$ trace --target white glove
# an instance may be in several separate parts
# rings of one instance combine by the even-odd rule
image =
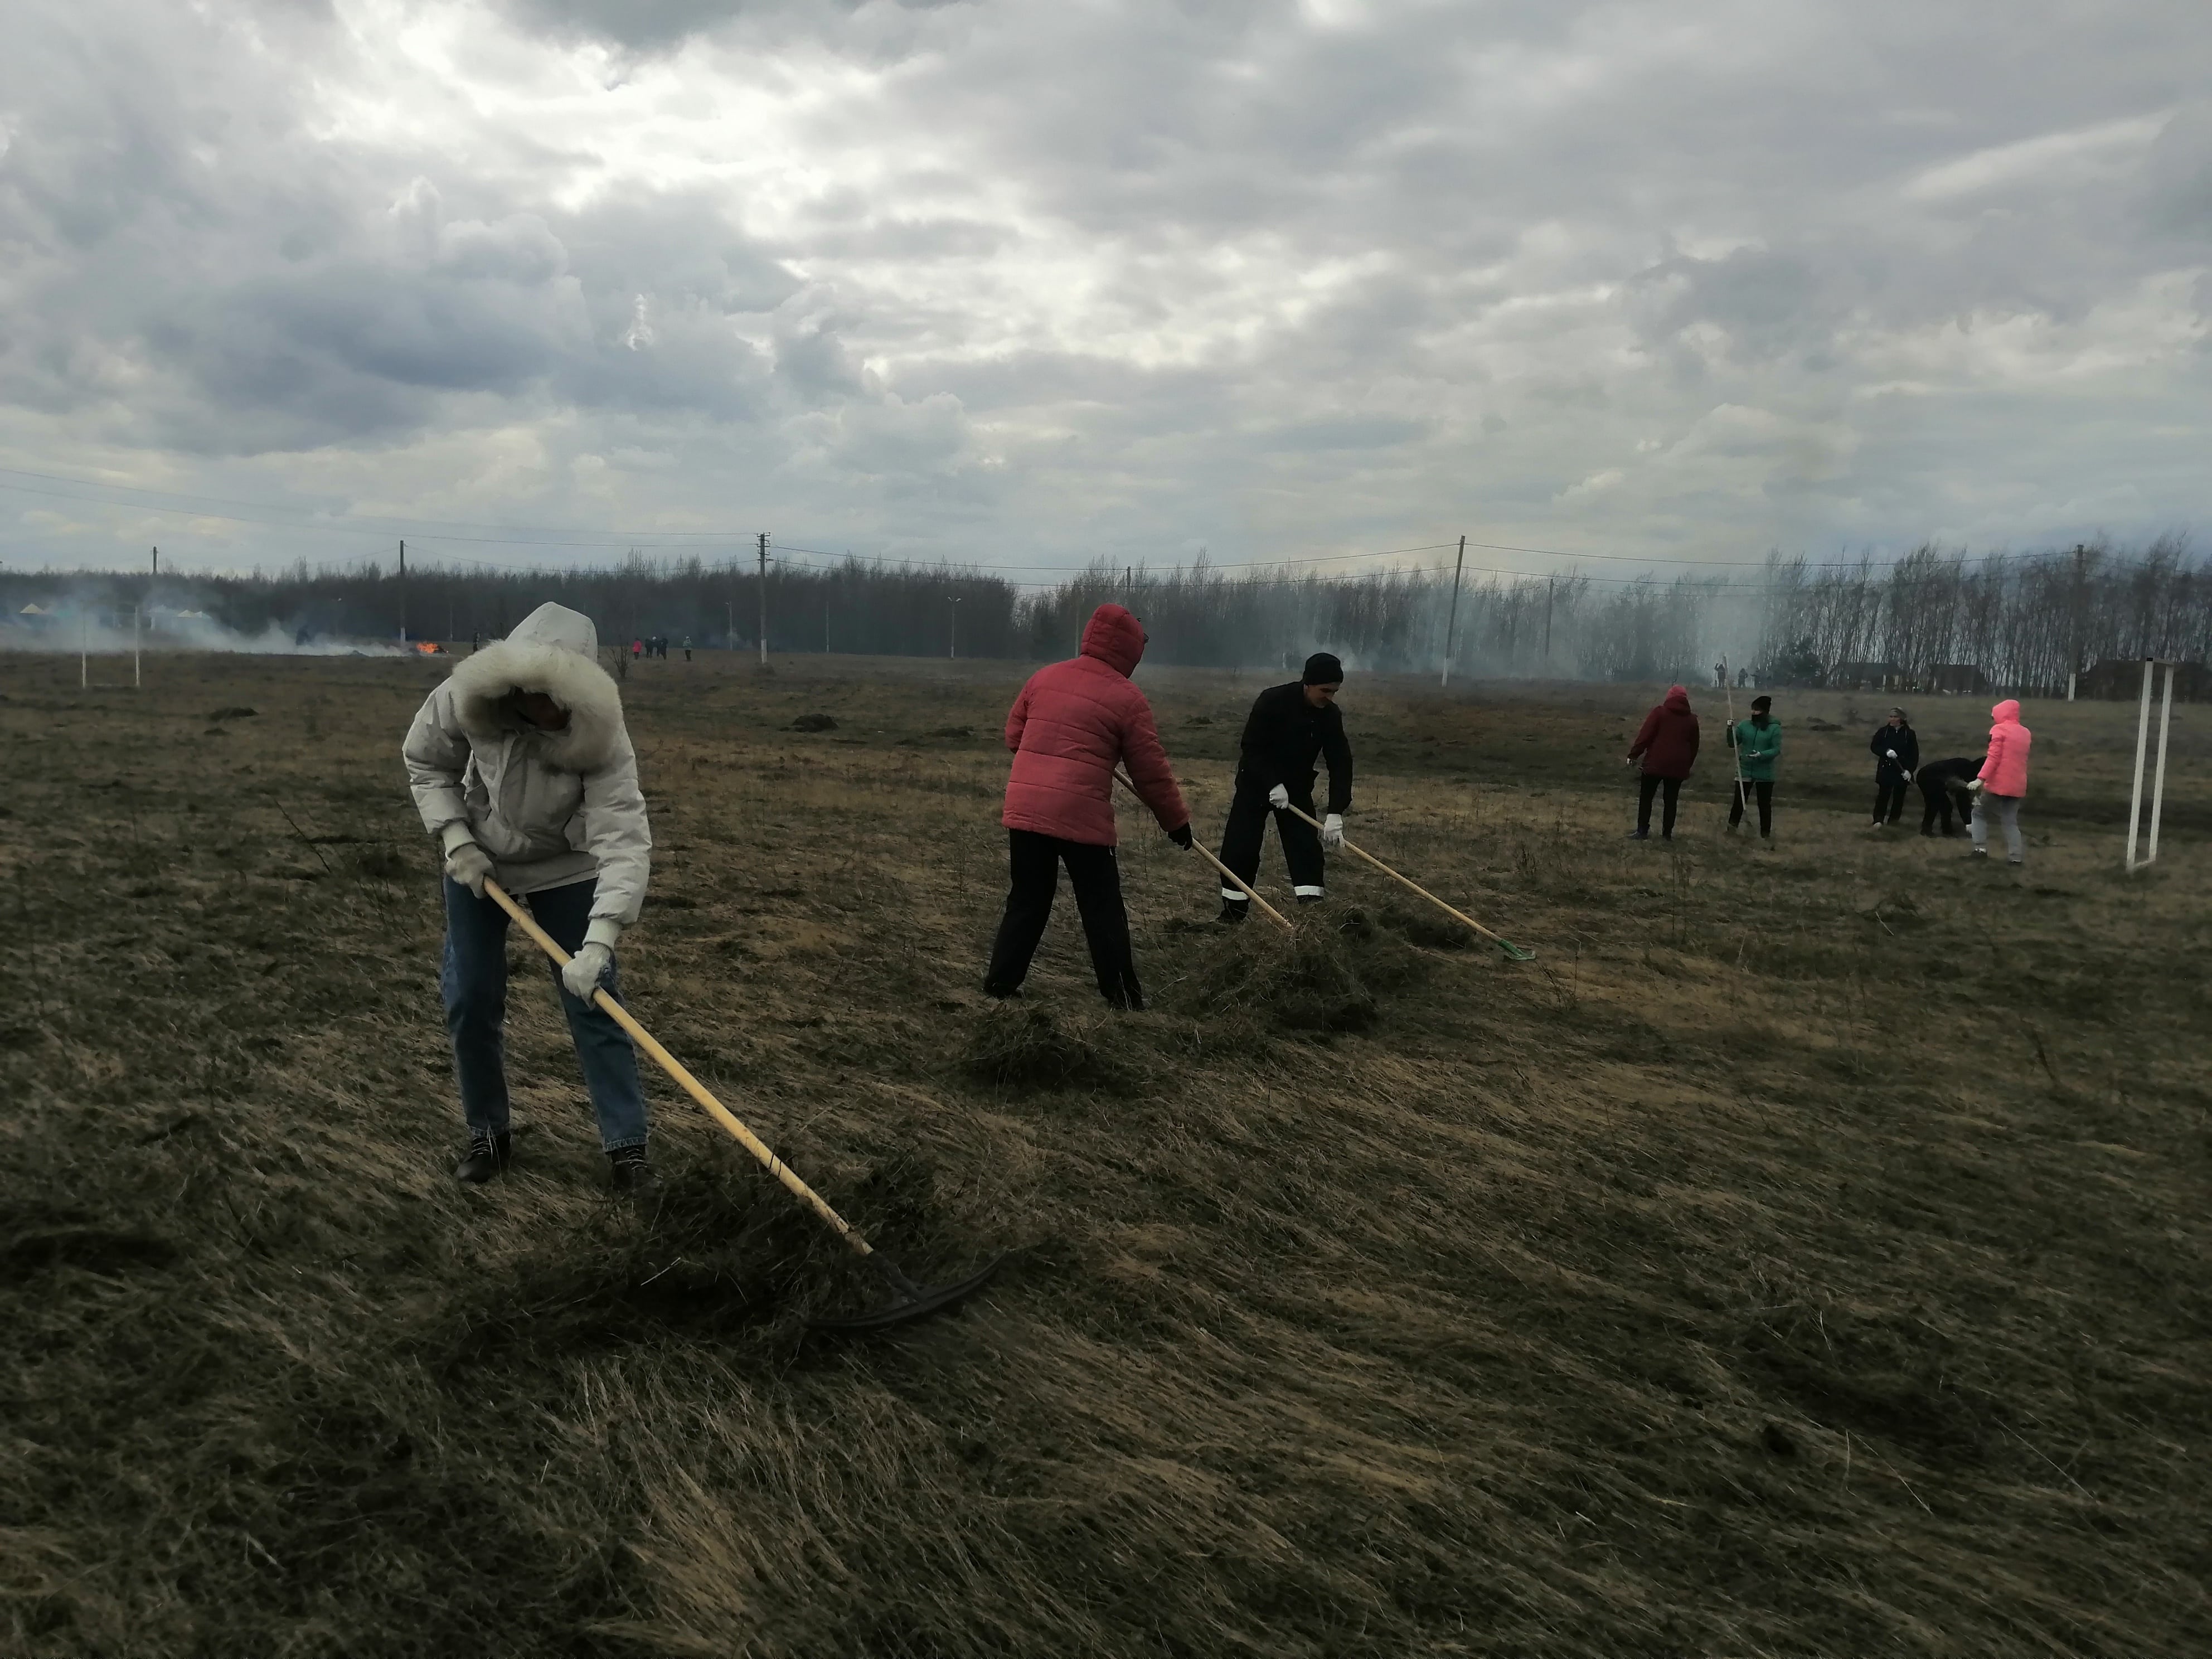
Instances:
[[[561,979],[567,992],[580,1000],[588,1003],[612,962],[612,951],[607,945],[596,941],[585,943],[561,969]]]
[[[1331,812],[1325,817],[1320,836],[1323,848],[1332,852],[1340,849],[1344,842],[1342,815]]]
[[[1890,761],[1894,762],[1899,760],[1898,753],[1893,749],[1886,751],[1886,757]]]
[[[1286,787],[1279,783],[1271,789],[1268,797],[1271,806],[1278,810],[1288,809],[1290,804],[1290,799]]]
[[[459,842],[447,853],[443,870],[448,878],[467,888],[478,899],[484,897],[484,883],[494,872],[494,861],[475,842]]]
[[[1984,781],[1978,777],[1966,781],[1964,787],[1970,794],[1979,794],[1985,787]]]

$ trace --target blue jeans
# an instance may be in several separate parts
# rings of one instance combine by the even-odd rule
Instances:
[[[503,1066],[503,1029],[507,983],[506,940],[510,918],[492,899],[475,897],[467,887],[447,878],[443,883],[447,928],[441,973],[441,989],[465,1121],[471,1130],[507,1131],[509,1101]],[[632,1040],[607,1014],[569,995],[549,962],[597,1117],[602,1145],[606,1151],[644,1145],[648,1136],[647,1112]],[[588,880],[532,893],[520,900],[553,940],[572,954],[581,946],[589,922],[595,884]],[[601,988],[618,999],[616,973],[611,965]]]

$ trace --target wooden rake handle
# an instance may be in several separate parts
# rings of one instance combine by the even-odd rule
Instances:
[[[1292,924],[1240,878],[1229,870],[1218,857],[1199,842],[1194,835],[1191,848],[1218,872],[1222,878],[1232,884],[1264,913],[1286,931],[1293,931]],[[1117,769],[1114,777],[1141,801],[1142,798],[1131,780]]]
[[[1451,906],[1347,839],[1341,840],[1341,847],[1425,899],[1481,936],[1500,945],[1511,955],[1522,950]],[[1323,827],[1320,822],[1294,805],[1279,810],[1287,811],[1320,831]]]
[[[874,1251],[860,1232],[845,1220],[722,1103],[603,988],[595,989],[591,1001],[611,1018],[725,1129],[793,1194],[805,1203],[860,1256],[871,1256]],[[564,966],[572,959],[496,882],[487,878],[483,890],[556,964]]]

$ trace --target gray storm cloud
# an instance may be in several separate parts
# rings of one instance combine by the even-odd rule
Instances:
[[[782,530],[796,541],[1054,568],[1205,544],[1221,559],[1434,540],[1438,534],[1680,559],[1784,549],[2155,535],[2202,514],[2212,300],[2212,39],[2197,5],[2036,3],[1996,18],[1903,4],[1444,5],[1332,0],[1197,7],[507,0],[501,8],[393,3],[189,8],[29,0],[0,67],[0,465],[279,505],[284,519]],[[211,565],[340,556],[351,544],[304,531],[0,493],[0,560],[121,562],[161,538]]]

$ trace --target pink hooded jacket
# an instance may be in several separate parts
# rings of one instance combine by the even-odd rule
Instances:
[[[1126,759],[1132,781],[1164,830],[1171,831],[1190,822],[1146,698],[1128,678],[1142,656],[1145,634],[1136,618],[1120,605],[1100,605],[1086,625],[1079,657],[1040,669],[1026,684],[1009,713],[1004,736],[1014,755],[1002,813],[1003,825],[1088,844],[1114,846],[1118,842],[1113,803],[1115,766]]]
[[[1990,793],[2009,797],[2024,797],[2027,792],[2028,766],[2032,732],[2020,722],[2020,703],[2009,699],[1998,702],[1991,710],[1994,723],[1990,730],[1988,753],[1978,775]]]

